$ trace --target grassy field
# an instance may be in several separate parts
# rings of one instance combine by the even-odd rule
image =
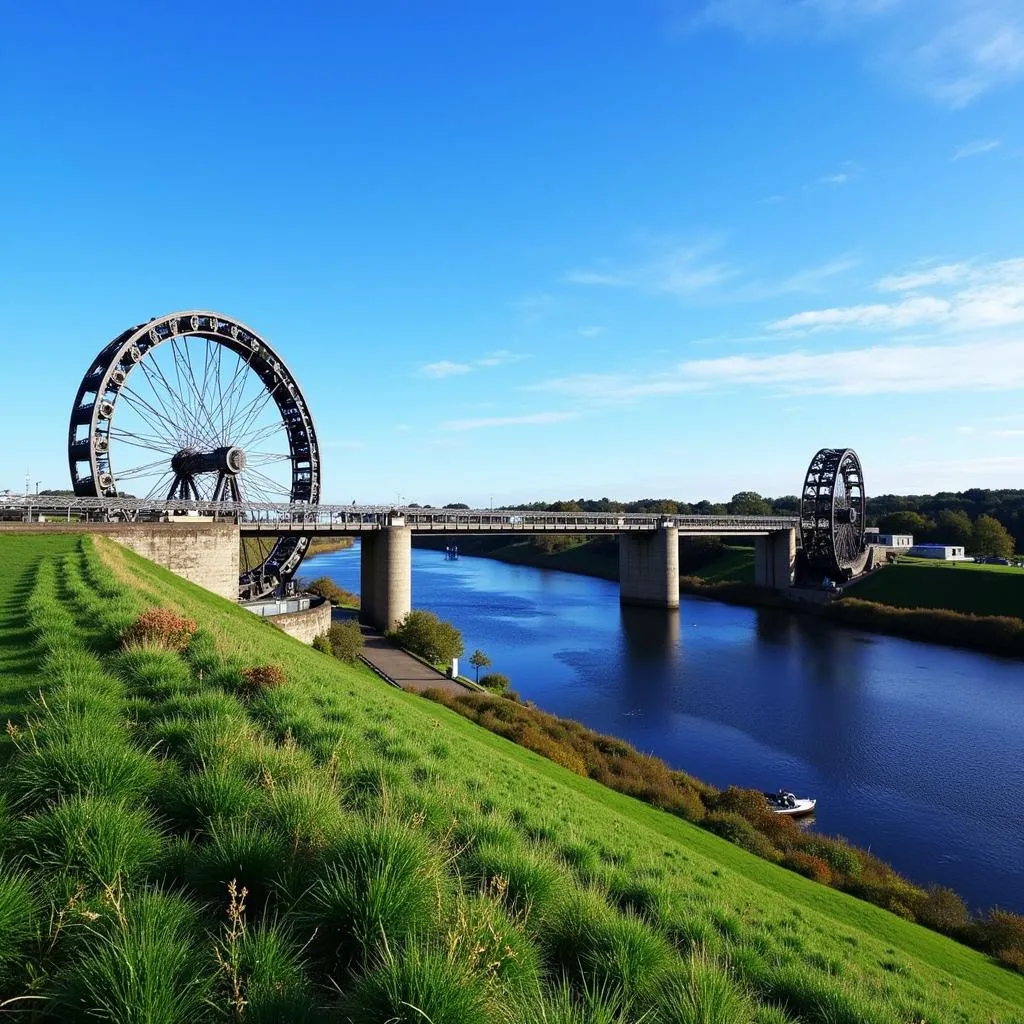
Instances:
[[[556,1024],[940,1024],[1024,1022],[1024,979],[946,938],[763,861],[683,821],[573,774],[423,699],[387,687],[363,667],[346,666],[280,633],[273,626],[106,541],[0,537],[9,572],[0,586],[0,698],[13,725],[1,746],[8,763],[0,778],[0,1002],[26,1019],[72,1021],[311,1021]],[[197,619],[204,627],[181,654],[152,645],[123,649],[117,638],[153,602]],[[284,665],[287,683],[265,691],[245,686],[244,668]]]
[[[724,582],[754,583],[754,547],[726,546],[720,556],[693,571],[692,575],[709,583]]]
[[[951,563],[901,557],[898,565],[888,566],[853,586],[849,592],[852,597],[904,608],[928,608],[945,609],[975,615],[1010,616],[1024,618],[1024,569],[1002,566],[976,564],[972,562]]]

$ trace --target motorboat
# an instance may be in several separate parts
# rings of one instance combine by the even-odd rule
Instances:
[[[817,803],[815,798],[798,798],[792,793],[781,789],[774,793],[764,793],[770,809],[775,813],[792,817],[801,817],[813,814]]]

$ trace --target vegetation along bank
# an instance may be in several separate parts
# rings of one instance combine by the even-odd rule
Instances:
[[[726,545],[714,540],[682,540],[680,546],[680,591],[733,604],[774,608],[815,615],[843,625],[933,643],[953,645],[1006,656],[1024,657],[1024,571],[996,566],[959,565],[954,569],[938,563],[930,565],[920,560],[882,568],[854,586],[840,599],[821,604],[797,600],[777,591],[753,584],[753,548]],[[605,537],[589,539],[543,535],[529,538],[458,537],[461,554],[614,580],[618,579],[617,540]],[[415,546],[442,549],[452,538],[416,537]]]
[[[698,1021],[743,1024],[1018,1022],[1024,1021],[1024,979],[976,950],[758,857],[683,818],[619,793],[488,731],[445,707],[385,686],[366,669],[308,648],[258,618],[103,540],[49,536],[0,538],[8,573],[0,581],[0,703],[9,726],[0,750],[0,1003],[28,1019],[44,1021],[391,1021],[441,1024]]]

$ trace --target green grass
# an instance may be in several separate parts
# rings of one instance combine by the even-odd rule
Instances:
[[[727,582],[754,584],[754,551],[753,547],[725,546],[721,554],[707,563],[692,571],[692,575],[708,583]]]
[[[0,536],[7,565],[21,566],[0,588],[0,655],[16,668],[0,680],[0,697],[20,733],[0,782],[0,879],[20,857],[21,885],[0,892],[0,999],[32,995],[44,1019],[166,1021],[329,1019],[462,1022],[707,1021],[821,1024],[840,1021],[947,1024],[1022,1024],[1024,979],[962,945],[752,856],[706,831],[570,772],[434,704],[384,685],[373,674],[305,647],[258,618],[109,543]],[[199,621],[205,629],[184,657],[151,648],[118,654],[115,633],[154,600]],[[247,699],[222,684],[253,664],[284,664],[289,681],[273,692]],[[141,758],[139,777],[93,770],[104,758],[86,743],[100,712],[109,749]],[[69,789],[66,773],[28,772],[37,750],[61,750],[68,761],[91,749]],[[69,807],[98,809],[64,827],[47,827]],[[69,850],[68,835],[105,836],[84,854]],[[126,850],[112,843],[110,823],[130,811],[121,828]]]
[[[1024,569],[971,563],[951,563],[901,557],[898,565],[887,566],[864,579],[849,590],[850,596],[897,607],[943,609],[974,615],[1024,617]]]

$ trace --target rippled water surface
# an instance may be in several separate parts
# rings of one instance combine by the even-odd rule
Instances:
[[[680,612],[620,608],[616,583],[472,558],[447,563],[438,551],[413,552],[413,603],[454,622],[463,631],[467,654],[481,647],[518,692],[544,709],[620,737],[713,784],[787,789],[819,798],[815,828],[844,836],[880,855],[917,882],[950,885],[976,907],[995,904],[1024,913],[1024,665],[972,653],[839,628],[789,613],[742,608],[685,596]],[[308,559],[304,575],[328,575],[350,590],[359,590],[359,548]]]

